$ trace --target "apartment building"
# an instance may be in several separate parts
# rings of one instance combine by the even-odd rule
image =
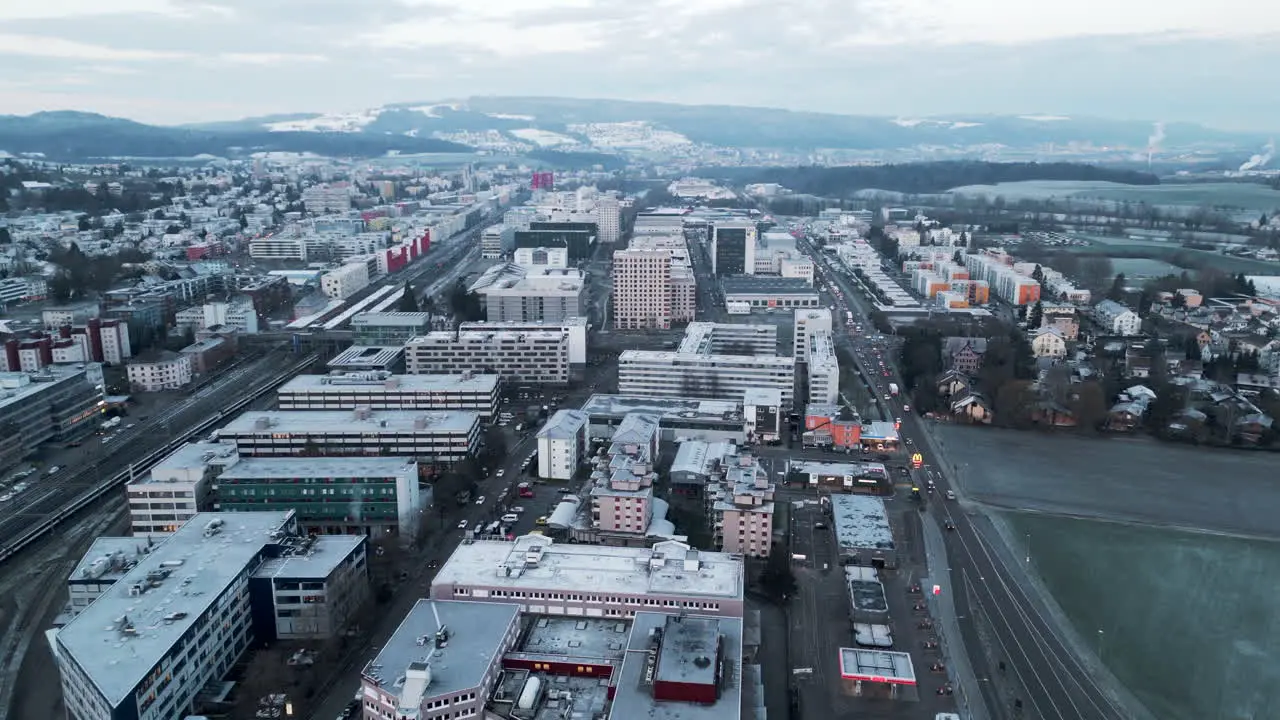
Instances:
[[[494,331],[460,330],[456,332],[436,331],[413,338],[405,346],[406,365],[410,374],[470,373],[499,374],[508,383],[527,384],[563,385],[569,381],[569,333],[564,330],[549,329],[537,331]]]
[[[408,539],[417,538],[422,529],[423,512],[431,505],[431,490],[419,488],[419,464],[404,457],[255,457],[243,459],[222,471],[211,484],[213,509],[222,512],[253,512],[276,509],[296,510],[298,523],[303,532],[315,534],[356,534],[379,538],[398,536]]]
[[[1139,315],[1122,304],[1111,300],[1103,300],[1092,308],[1092,318],[1108,333],[1121,336],[1135,336],[1141,334],[1142,321]]]
[[[345,212],[351,209],[353,188],[347,183],[315,185],[302,190],[302,200],[308,212],[315,213]]]
[[[234,444],[230,443],[195,442],[181,446],[155,466],[148,474],[131,481],[126,487],[130,521],[130,531],[136,537],[160,538],[170,535],[197,514],[211,509],[210,493],[212,481],[223,471],[241,461]]]
[[[615,197],[604,196],[597,199],[595,206],[596,218],[599,235],[599,241],[603,243],[615,243],[621,239],[621,202]]]
[[[798,309],[794,311],[793,332],[793,354],[798,362],[808,362],[809,344],[809,338],[812,333],[823,331],[833,334],[834,326],[832,311],[827,309]]]
[[[536,437],[538,460],[537,476],[544,479],[571,480],[586,457],[589,447],[588,441],[589,415],[579,410],[561,409],[551,416],[538,431]]]
[[[353,316],[350,325],[353,335],[353,344],[357,346],[387,346],[402,345],[413,337],[431,331],[431,312],[393,312],[369,312],[359,313]]]
[[[176,390],[186,386],[193,380],[193,370],[192,359],[189,355],[167,351],[153,351],[133,359],[128,364],[126,370],[129,383],[135,392],[158,392],[168,390]]]
[[[340,299],[345,299],[368,286],[370,281],[369,269],[366,262],[352,262],[325,273],[321,278],[320,288],[323,294],[331,298]]]
[[[770,481],[769,474],[753,456],[734,452],[721,458],[707,483],[704,492],[714,542],[721,551],[753,557],[767,557],[771,551],[773,535],[774,501],[776,485]]]
[[[258,512],[233,517],[203,512],[147,553],[127,558],[113,571],[110,559],[99,556],[79,563],[80,578],[95,586],[97,597],[56,633],[53,640],[67,716],[76,719],[131,718],[146,720],[182,717],[195,712],[197,696],[211,684],[222,681],[253,643],[287,637],[325,640],[348,623],[357,605],[349,598],[368,592],[362,541],[299,538],[293,512]],[[301,614],[322,609],[326,617],[323,627],[317,622],[282,635],[276,617],[286,610]],[[272,560],[297,558],[299,562],[281,571],[271,565]],[[268,615],[250,611],[261,604],[274,610]],[[284,574],[275,588],[269,578]]]
[[[179,327],[184,327],[200,330],[216,327],[222,327],[232,329],[241,334],[257,334],[260,330],[258,313],[250,300],[239,300],[231,302],[211,302],[179,311],[175,317],[175,324]]]
[[[42,444],[50,442],[77,442],[97,429],[105,402],[100,382],[91,381],[86,371],[57,368],[35,373],[0,373],[0,472],[4,472],[35,452]]]
[[[838,404],[840,397],[840,369],[831,332],[823,330],[809,334],[808,362],[806,364],[807,404]]]
[[[671,538],[674,534],[674,526],[666,519],[667,503],[654,495],[654,485],[657,479],[656,464],[659,433],[659,417],[633,412],[626,416],[613,435],[607,453],[596,459],[590,492],[591,526],[607,544],[616,544],[627,536],[641,543],[647,538]]]
[[[478,413],[461,411],[371,411],[367,407],[349,411],[252,411],[244,413],[216,432],[218,439],[234,443],[242,457],[336,456],[371,456],[384,455],[415,458],[424,463],[453,464],[475,454],[480,440],[480,419]]]
[[[280,410],[352,410],[363,407],[373,410],[458,410],[475,412],[487,421],[497,415],[502,385],[499,375],[480,375],[467,372],[456,375],[397,375],[383,371],[361,372],[295,376],[277,390],[277,405]]]
[[[526,535],[511,541],[480,540],[459,546],[433,577],[430,593],[432,599],[514,604],[529,613],[594,617],[631,618],[642,612],[660,610],[740,619],[744,612],[744,567],[742,557],[724,553],[700,551],[678,541],[662,541],[649,548],[557,543],[543,535]]]
[[[694,398],[741,401],[746,391],[753,388],[773,388],[779,391],[784,405],[789,407],[794,399],[795,371],[796,358],[771,355],[776,345],[776,326],[693,323],[675,352],[661,351],[626,350],[619,355],[619,394]]]
[[[586,278],[580,270],[565,268],[546,268],[539,270],[522,270],[518,276],[492,277],[488,271],[471,286],[471,290],[485,299],[486,318],[492,321],[502,322],[506,321],[523,322],[535,321],[556,322],[567,318],[585,316]],[[508,269],[498,265],[499,270]]]
[[[673,301],[675,293],[672,282],[672,253],[666,249],[640,250],[616,250],[613,255],[613,300],[614,328],[621,330],[669,329],[673,320]]]
[[[498,225],[487,228],[481,233],[481,253],[483,259],[499,259],[514,249],[514,238],[515,228]]]

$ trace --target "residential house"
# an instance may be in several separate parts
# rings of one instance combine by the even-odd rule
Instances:
[[[1093,307],[1093,318],[1103,329],[1105,333],[1121,336],[1134,336],[1141,333],[1141,320],[1137,313],[1118,302],[1110,300],[1104,300]]]
[[[988,401],[981,394],[966,391],[951,403],[951,413],[957,421],[978,424],[988,424],[992,422],[993,414]]]
[[[1034,357],[1041,358],[1059,359],[1066,357],[1066,341],[1056,328],[1047,328],[1043,327],[1033,333],[1031,344]]]
[[[987,340],[983,338],[959,337],[947,337],[943,343],[944,367],[970,375],[976,374],[981,367],[982,359],[987,347]]]
[[[1054,427],[1073,427],[1077,426],[1077,419],[1073,411],[1061,403],[1050,398],[1045,398],[1036,402],[1031,409],[1031,419],[1034,423]]]
[[[967,374],[953,369],[943,373],[936,379],[936,387],[938,395],[943,398],[955,398],[963,396],[971,390],[972,382]]]

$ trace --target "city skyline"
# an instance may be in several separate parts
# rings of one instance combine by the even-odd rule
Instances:
[[[1184,0],[1168,3],[1037,3],[1034,7],[1005,0],[956,0],[950,3],[810,0],[781,4],[748,0],[658,1],[638,6],[611,0],[513,0],[465,5],[422,0],[280,2],[128,0],[104,6],[77,0],[0,7],[0,54],[11,59],[0,68],[0,112],[17,114],[60,109],[92,111],[160,124],[228,120],[264,114],[354,111],[386,104],[483,95],[541,95],[755,106],[879,116],[1048,113],[1139,120],[1194,121],[1225,129],[1269,131],[1280,100],[1257,91],[1280,52],[1271,41],[1280,31],[1280,15],[1231,0],[1210,7]]]

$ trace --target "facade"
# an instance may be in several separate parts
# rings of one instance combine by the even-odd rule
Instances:
[[[809,334],[809,348],[807,354],[806,372],[807,386],[807,404],[833,404],[838,402],[840,397],[840,369],[831,332],[826,330],[821,330]]]
[[[814,332],[821,331],[832,333],[834,329],[832,311],[827,309],[794,310],[793,333],[793,354],[798,362],[807,362],[809,349],[809,335]]]
[[[352,206],[352,187],[346,183],[332,184],[325,184],[314,185],[302,190],[302,200],[308,212],[315,213],[344,212],[350,210]]]
[[[45,442],[77,442],[97,429],[105,402],[102,390],[81,370],[69,371],[47,371],[35,374],[19,373],[0,373],[0,473],[8,469],[36,451]]]
[[[351,623],[357,613],[369,601],[371,586],[367,557],[368,539],[360,536],[311,536],[290,540],[287,545],[292,551],[267,559],[257,569],[249,582],[249,590],[255,612],[255,636],[266,642],[293,640],[322,640],[335,637]]]
[[[786,410],[782,404],[782,393],[776,388],[755,388],[745,391],[742,403],[747,441],[757,443],[771,443],[781,440]]]
[[[668,250],[640,250],[628,249],[615,251],[613,255],[613,319],[615,328],[621,330],[670,329],[673,318],[672,305],[674,292],[672,284],[672,256]]]
[[[410,374],[430,374],[471,372],[500,375],[507,383],[561,385],[569,382],[569,332],[549,329],[538,331],[493,331],[461,330],[457,332],[437,331],[415,337],[405,345],[406,368]]]
[[[607,453],[596,460],[590,491],[591,528],[599,533],[601,539],[624,540],[628,537],[643,543],[646,538],[671,538],[675,528],[666,520],[667,508],[666,502],[655,497],[653,486],[657,479],[656,464],[659,433],[659,420],[656,416],[633,413],[626,416],[613,435]]]
[[[389,346],[402,345],[414,336],[431,331],[431,312],[366,312],[353,315],[351,322],[354,344],[358,346]]]
[[[136,537],[160,538],[169,536],[197,514],[211,509],[210,493],[213,480],[224,470],[238,463],[240,459],[234,444],[198,442],[182,445],[153,468],[148,475],[130,482],[126,488],[129,509],[131,533]]]
[[[501,674],[503,654],[514,647],[520,635],[520,609],[514,605],[425,599],[417,602],[391,636],[361,673],[362,719],[367,720],[438,720],[486,716],[485,704]]]
[[[755,253],[758,241],[758,232],[755,223],[747,220],[725,220],[714,223],[710,229],[710,251],[712,274],[719,276],[750,275],[755,273]]]
[[[485,299],[487,320],[498,322],[530,322],[534,321],[553,322],[584,315],[585,289],[585,277],[579,269],[547,266],[530,267],[509,263],[490,267],[469,287]]]
[[[214,509],[220,512],[255,512],[267,509],[290,509],[296,511],[299,527],[305,532],[316,534],[357,534],[379,539],[391,536],[415,539],[421,531],[422,516],[432,500],[430,491],[419,489],[419,465],[404,457],[258,457],[243,459],[223,471],[212,484]]]
[[[789,312],[798,308],[820,308],[820,299],[818,293],[803,280],[796,278],[789,278],[769,276],[730,276],[722,279],[721,284],[726,304],[732,302],[745,303],[753,310]]]
[[[614,243],[619,241],[621,237],[621,203],[616,197],[600,197],[596,202],[595,209],[600,243]]]
[[[298,456],[341,457],[385,455],[416,459],[425,463],[452,464],[476,454],[480,438],[480,419],[478,413],[459,411],[424,412],[420,411],[370,411],[365,407],[352,411],[251,411],[242,414],[216,433],[219,439],[234,443],[242,457],[291,457]]]
[[[568,334],[569,360],[570,365],[577,366],[585,364],[587,360],[587,337],[588,319],[584,317],[571,317],[555,322],[544,322],[540,321],[520,322],[514,321],[502,322],[486,321],[464,322],[459,324],[458,329],[463,332],[527,332],[562,331]]]
[[[325,273],[321,278],[320,288],[322,293],[330,298],[345,299],[368,286],[370,281],[369,271],[367,263],[361,262],[352,262]]]
[[[139,392],[156,392],[179,389],[189,384],[193,377],[192,359],[189,355],[165,351],[158,351],[132,359],[127,366],[127,377],[132,388]]]
[[[580,410],[560,409],[537,431],[538,477],[546,479],[571,480],[584,460],[589,448],[588,438],[589,416]]]
[[[1121,304],[1111,300],[1104,300],[1093,307],[1093,316],[1096,322],[1109,334],[1123,336],[1135,336],[1141,334],[1141,318],[1133,311]]]
[[[634,350],[624,350],[619,357],[619,394],[674,398],[698,398],[714,400],[739,400],[749,388],[775,388],[780,392],[783,404],[790,407],[794,399],[795,359],[791,357],[740,355],[724,355]]]
[[[751,324],[695,322],[688,326],[677,349],[678,353],[691,353],[709,355],[737,355],[768,356],[775,355],[777,348],[777,326],[768,324]]]
[[[646,610],[741,618],[744,612],[744,567],[741,557],[728,554],[700,551],[675,541],[658,542],[651,548],[623,547],[557,543],[544,535],[525,535],[513,541],[480,540],[458,546],[432,579],[431,598],[438,600],[466,600],[520,605],[528,613],[593,617],[630,618]]]
[[[562,269],[569,268],[569,256],[566,248],[522,248],[514,250],[512,261],[514,265],[532,269],[549,269],[558,268]]]
[[[1041,328],[1033,333],[1031,344],[1033,355],[1038,358],[1060,359],[1066,357],[1066,342],[1060,333],[1055,328]]]
[[[735,453],[721,458],[706,485],[704,495],[714,542],[721,551],[752,557],[767,557],[771,551],[773,535],[774,500],[776,487],[770,480],[768,473],[752,455]]]
[[[742,443],[748,440],[742,401],[720,401],[681,397],[628,396],[596,394],[591,396],[581,408],[590,416],[590,438],[609,440],[626,417],[634,413],[645,413],[659,418],[660,436],[662,441],[677,442],[689,439]]]
[[[230,302],[211,302],[179,311],[175,317],[175,324],[180,327],[188,327],[199,330],[222,326],[243,334],[255,334],[260,331],[258,314],[251,300]]]
[[[214,370],[217,366],[233,357],[236,353],[238,345],[237,338],[233,330],[218,334],[208,331],[202,331],[195,342],[183,348],[179,352],[189,357],[193,375],[202,375]]]
[[[459,410],[476,412],[485,420],[495,417],[500,402],[501,380],[498,375],[477,375],[469,373],[454,375],[396,375],[382,371],[295,376],[277,390],[277,405],[280,410],[354,410],[360,406],[375,410]]]
[[[492,226],[481,232],[481,245],[482,259],[499,259],[514,249],[514,228],[499,226]]]

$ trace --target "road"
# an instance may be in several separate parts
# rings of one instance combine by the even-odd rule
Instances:
[[[1114,700],[1110,688],[1096,679],[1094,672],[1059,635],[1063,631],[1051,621],[1042,601],[1029,586],[1024,569],[1009,560],[991,526],[978,509],[969,510],[967,503],[941,500],[947,491],[959,491],[950,474],[951,466],[933,446],[932,439],[922,421],[895,398],[888,400],[890,382],[902,383],[896,374],[893,344],[878,343],[864,334],[853,336],[855,359],[885,417],[901,417],[899,436],[904,450],[923,454],[924,466],[915,474],[916,483],[933,481],[937,491],[924,493],[925,512],[954,527],[946,541],[950,579],[957,616],[968,620],[961,625],[966,655],[978,676],[990,678],[1001,671],[990,666],[977,633],[978,621],[990,628],[1003,672],[1013,676],[1025,697],[1015,698],[1022,702],[1022,712],[1006,715],[1012,708],[1003,700],[993,682],[986,682],[968,692],[975,702],[980,697],[993,717],[1018,717],[1029,710],[1041,719],[1100,720],[1132,716]],[[836,303],[839,316],[850,310],[870,333],[868,309],[852,283],[827,262],[811,245],[802,242],[827,280],[843,290]]]

